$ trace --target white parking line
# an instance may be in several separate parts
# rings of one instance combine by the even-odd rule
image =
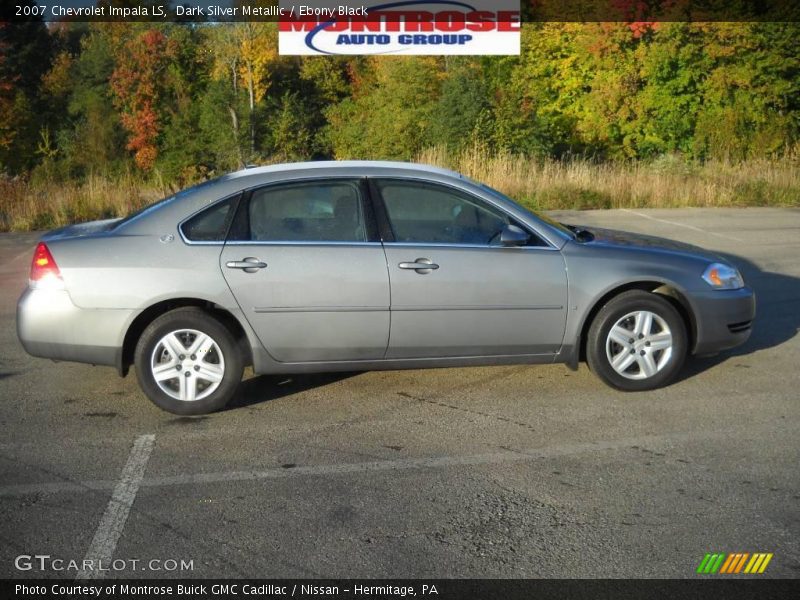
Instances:
[[[661,435],[643,436],[606,441],[566,444],[554,446],[528,449],[505,449],[501,452],[496,452],[459,456],[441,456],[385,460],[357,463],[299,466],[291,468],[270,468],[261,470],[197,473],[139,480],[137,486],[148,488],[157,488],[188,485],[256,481],[299,477],[358,474],[377,472],[443,468],[461,466],[475,466],[527,461],[603,451],[623,450],[634,446],[645,447],[671,447],[682,442],[729,438],[734,432],[725,430],[718,431],[679,432]],[[113,482],[101,480],[73,482],[68,481],[0,486],[0,497],[12,497],[35,493],[81,492],[106,490],[113,486]]]
[[[621,211],[641,217],[650,220],[692,230],[700,233],[738,242],[744,242],[741,239],[731,236],[701,229],[697,227],[673,221],[662,219],[628,209],[620,209]]]
[[[148,461],[154,445],[155,436],[150,434],[141,436],[135,440],[127,462],[122,471],[120,479],[115,488],[90,545],[84,558],[84,564],[91,560],[93,565],[108,564],[111,560],[123,530],[143,478]],[[75,579],[95,579],[104,577],[105,572],[97,569],[79,571]]]

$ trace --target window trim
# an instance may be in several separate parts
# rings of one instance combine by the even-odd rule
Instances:
[[[372,200],[374,204],[382,239],[384,244],[396,247],[428,247],[485,249],[542,250],[559,251],[546,238],[534,231],[525,223],[491,200],[475,194],[460,187],[443,182],[416,177],[388,176],[372,176],[368,178]],[[395,181],[417,183],[452,190],[456,195],[460,194],[479,205],[487,205],[504,215],[512,222],[523,228],[530,235],[541,241],[543,245],[507,246],[497,245],[462,243],[422,242],[397,242],[384,200],[378,185],[378,181]]]
[[[374,209],[366,182],[366,178],[362,176],[335,175],[326,177],[315,176],[276,181],[252,187],[244,190],[236,212],[229,226],[226,236],[225,244],[241,246],[249,245],[298,246],[381,246],[378,234],[378,226],[375,220]],[[304,240],[235,240],[229,239],[233,225],[238,218],[248,218],[247,227],[249,233],[249,207],[252,196],[256,193],[269,188],[287,187],[298,184],[328,183],[342,181],[356,184],[363,214],[366,237],[366,241]]]
[[[377,177],[369,177],[367,180],[367,185],[378,231],[379,238],[383,244],[395,243],[396,239],[382,196],[378,187],[377,182],[383,178]],[[412,181],[421,181],[414,178]]]
[[[178,223],[177,228],[182,241],[187,245],[205,245],[209,246],[225,244],[243,196],[243,191],[239,191],[214,201],[200,208],[193,213],[183,219]],[[206,241],[196,240],[190,240],[185,234],[183,230],[184,224],[205,211],[211,210],[222,202],[232,201],[231,209],[226,219],[224,235],[221,240]]]
[[[382,246],[381,242],[368,242],[327,241],[307,241],[289,240],[285,241],[245,240],[231,240],[225,242],[225,245],[236,246],[346,246],[350,247],[355,246]]]
[[[487,245],[464,243],[447,243],[425,242],[393,242],[385,243],[384,245],[393,247],[426,248],[452,248],[471,249],[494,250],[519,251],[558,251],[558,249],[550,245],[546,240],[541,240],[547,245],[531,246],[515,246],[493,245]]]
[[[527,251],[560,251],[552,243],[494,201],[449,183],[422,177],[394,175],[384,176],[333,175],[325,177],[314,176],[276,181],[247,188],[228,195],[200,208],[179,222],[177,228],[182,241],[187,245],[242,245],[309,246],[378,246],[452,248]],[[228,239],[235,221],[239,215],[239,211],[247,208],[253,192],[269,187],[273,187],[318,181],[330,181],[343,180],[359,183],[359,190],[363,207],[368,238],[366,242],[321,241],[276,241],[232,240]],[[422,242],[396,242],[377,183],[380,180],[391,180],[425,184],[443,187],[463,194],[479,202],[488,204],[522,226],[528,233],[537,237],[545,245],[535,246],[493,246],[477,244],[465,244]],[[192,241],[187,239],[183,233],[182,227],[184,223],[205,210],[237,196],[231,217],[227,227],[224,241]]]

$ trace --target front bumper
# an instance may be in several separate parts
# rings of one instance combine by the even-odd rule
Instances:
[[[32,356],[59,360],[116,366],[127,326],[133,317],[133,310],[83,309],[75,306],[67,290],[49,290],[26,288],[19,300],[17,306],[17,335],[24,349]]]
[[[750,336],[755,315],[756,307],[755,295],[752,289],[745,287],[738,290],[714,290],[693,294],[691,298],[696,331],[696,336],[693,354],[710,354],[736,347],[745,343]]]

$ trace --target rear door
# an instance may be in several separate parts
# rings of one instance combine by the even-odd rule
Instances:
[[[376,179],[371,187],[380,202],[377,206],[388,239],[385,244],[391,287],[391,331],[387,358],[465,357],[473,356],[546,355],[557,353],[563,341],[567,301],[567,280],[564,260],[561,253],[533,235],[525,247],[502,247],[498,235],[508,223],[520,225],[498,208],[461,190],[445,185],[404,179]]]
[[[377,236],[362,180],[326,178],[266,186],[251,192],[241,203],[220,259],[222,272],[246,317],[271,356],[280,362],[348,361],[383,358],[388,344],[389,324],[389,283],[385,255]]]

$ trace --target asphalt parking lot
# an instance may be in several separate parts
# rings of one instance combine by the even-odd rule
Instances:
[[[133,375],[121,380],[111,369],[28,358],[16,340],[14,310],[26,278],[35,234],[1,234],[0,244],[0,577],[76,577],[75,571],[18,570],[14,559],[21,555],[46,555],[67,561],[103,553],[128,562],[106,577],[691,577],[706,552],[774,552],[764,577],[800,578],[800,209],[688,209],[555,213],[566,222],[630,230],[706,246],[732,257],[758,295],[758,317],[748,345],[714,358],[691,360],[679,382],[663,390],[627,395],[604,387],[583,364],[576,374],[559,365],[249,378],[234,405],[224,412],[201,418],[180,418],[157,410],[139,391]],[[150,561],[192,561],[191,571],[150,570]],[[112,493],[130,509],[126,521],[107,512]]]

